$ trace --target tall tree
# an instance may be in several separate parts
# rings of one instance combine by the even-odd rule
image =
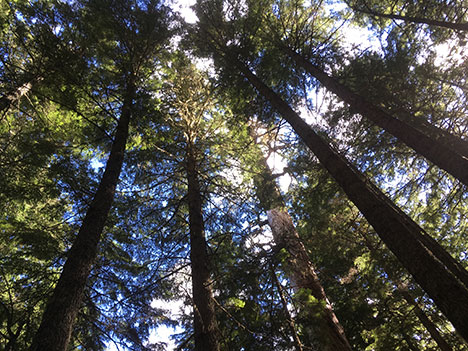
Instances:
[[[345,2],[355,11],[371,16],[416,23],[462,31],[468,30],[468,25],[466,22],[466,15],[467,9],[465,4],[454,1],[428,1],[424,3],[415,1],[405,2],[395,1],[391,3],[382,2],[378,3],[366,0],[350,1]]]
[[[119,2],[115,4],[104,2],[93,7],[92,3],[88,9],[92,11],[100,11],[94,13],[98,20],[100,16],[111,25],[105,29],[113,33],[108,40],[114,40],[115,48],[123,48],[114,61],[121,77],[117,77],[121,86],[122,103],[112,146],[103,176],[73,244],[67,255],[67,259],[54,292],[46,307],[41,324],[34,339],[32,350],[64,350],[68,345],[74,321],[82,302],[84,288],[90,271],[98,253],[98,246],[105,223],[111,207],[123,162],[131,117],[134,110],[134,101],[136,97],[137,86],[145,73],[144,64],[149,60],[153,58],[153,54],[166,39],[166,10],[156,3],[148,3],[146,8],[134,7],[131,3]],[[134,22],[128,25],[122,22],[120,16],[123,11],[133,14]]]
[[[183,161],[187,186],[186,200],[188,208],[188,214],[190,245],[190,260],[192,279],[193,322],[195,350],[203,350],[218,351],[220,347],[220,336],[217,324],[213,293],[212,270],[205,231],[205,225],[203,217],[204,198],[200,180],[203,169],[202,161],[204,157],[204,136],[207,115],[213,107],[213,101],[208,82],[183,55],[179,54],[173,63],[173,74],[172,79],[167,88],[169,107],[172,111],[173,119],[172,127],[181,130],[185,147],[183,154]]]
[[[284,248],[287,252],[286,267],[298,296],[303,295],[300,299],[306,301],[309,294],[318,301],[317,306],[318,312],[307,311],[314,308],[312,303],[304,302],[303,313],[310,319],[317,313],[323,321],[319,321],[321,331],[317,332],[323,339],[321,347],[325,350],[352,350],[343,329],[337,318],[321,284],[304,246],[288,213],[285,209],[286,206],[271,170],[268,166],[266,159],[260,154],[259,159],[261,173],[254,178],[258,198],[268,217],[268,222],[271,228],[276,245],[280,248]],[[253,141],[257,139],[256,133],[251,126],[251,134]]]
[[[459,312],[460,306],[468,306],[464,300],[468,300],[468,289],[462,282],[467,273],[457,262],[453,263],[455,271],[444,263],[454,259],[439,252],[446,252],[430,239],[427,239],[428,235],[414,222],[402,212],[382,193],[375,186],[368,184],[358,170],[352,166],[316,134],[279,96],[266,86],[243,64],[238,63],[237,67],[245,76],[279,111],[311,150],[337,181],[351,200],[361,211],[390,249],[398,258],[454,325],[460,333],[466,339],[468,330]],[[434,284],[432,274],[440,277],[439,283]],[[450,303],[454,298],[461,299],[454,304]],[[451,296],[454,289],[458,291],[455,296]],[[420,266],[416,262],[426,262]],[[431,266],[431,274],[427,271]]]
[[[199,12],[201,19],[201,31],[214,52],[219,57],[232,69],[238,69],[251,84],[275,107],[343,188],[348,196],[362,212],[387,245],[455,326],[461,335],[467,338],[467,328],[456,306],[466,306],[467,292],[466,279],[468,275],[465,269],[447,253],[414,222],[402,212],[382,193],[375,187],[369,184],[356,168],[355,168],[317,135],[278,95],[269,88],[243,63],[238,58],[242,52],[252,55],[246,48],[239,48],[232,44],[226,36],[231,27],[227,26],[227,31],[219,30],[223,25],[222,21],[217,23],[217,29],[213,29],[205,19],[212,18],[214,13],[208,11],[219,11],[219,7],[207,10],[201,6]],[[451,294],[452,288],[458,290],[457,297],[464,296],[459,302],[448,306],[452,300]],[[440,275],[440,286],[436,286],[428,273],[429,265],[434,274]],[[427,262],[420,266],[414,261]],[[390,225],[388,221],[396,221]]]

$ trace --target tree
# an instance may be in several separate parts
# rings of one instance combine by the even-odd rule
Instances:
[[[426,134],[401,120],[395,118],[370,103],[360,96],[347,89],[346,87],[306,60],[300,55],[289,49],[285,49],[288,53],[297,63],[303,67],[329,89],[339,96],[355,110],[398,138],[414,149],[418,153],[426,157],[435,164],[452,174],[466,185],[468,184],[468,180],[464,174],[466,150],[464,141],[456,137],[428,124],[424,124],[425,131],[430,132]]]
[[[195,6],[200,21],[189,26],[158,0],[36,1],[14,0],[0,4],[0,348],[8,350],[37,349],[76,349],[105,350],[109,345],[137,351],[164,350],[164,343],[151,338],[158,325],[181,327],[174,337],[179,350],[305,350],[309,348],[397,350],[467,349],[456,333],[467,339],[468,274],[466,270],[467,187],[446,171],[466,181],[466,60],[454,55],[441,63],[440,48],[459,53],[465,31],[447,27],[466,23],[466,5],[450,1],[347,0],[342,3],[296,0],[199,0]],[[245,126],[254,118],[266,124],[284,147],[279,151],[289,165],[283,171],[291,180],[288,191],[279,191],[260,154]],[[348,25],[365,27],[372,37],[366,50],[345,41]],[[183,305],[181,313],[169,313],[170,301]],[[274,241],[270,238],[265,211],[269,213]],[[202,74],[195,67],[201,65],[210,67]]]
[[[286,250],[285,266],[299,299],[303,304],[302,309],[306,319],[313,319],[317,313],[322,321],[317,322],[320,326],[315,334],[321,335],[322,349],[339,350],[351,350],[350,346],[344,331],[335,314],[315,271],[314,267],[288,213],[283,199],[270,169],[265,158],[260,154],[259,159],[261,173],[254,178],[257,195],[263,208],[267,213],[268,219],[277,248]],[[255,142],[257,138],[256,132],[250,126],[252,138]],[[315,323],[309,321],[309,327]],[[312,297],[314,302],[307,301]]]
[[[455,303],[450,309],[447,304],[451,297],[444,298],[441,296],[453,288],[458,290],[457,297],[464,295],[468,299],[466,284],[468,274],[465,269],[448,254],[414,222],[402,212],[384,195],[377,188],[367,183],[361,174],[325,142],[275,93],[269,88],[242,62],[237,58],[244,48],[229,47],[226,43],[227,39],[220,30],[221,23],[217,23],[218,28],[214,30],[202,19],[203,24],[202,31],[213,51],[232,69],[237,69],[280,113],[338,182],[350,198],[365,216],[390,249],[410,272],[462,335],[466,335],[464,324],[460,314],[457,318],[458,311],[456,306],[464,306],[466,302]],[[429,265],[436,275],[441,274],[440,282],[445,281],[448,285],[444,288],[434,286],[432,281],[427,274]],[[426,264],[418,268],[414,261],[415,255],[418,255],[418,262],[424,260]],[[213,13],[204,14],[200,7],[200,16],[211,17]],[[382,216],[384,208],[390,211]],[[389,224],[390,217],[395,223]],[[407,234],[398,234],[394,232]]]
[[[454,271],[451,266],[446,266],[445,262],[454,260],[443,252],[433,240],[427,238],[428,236],[421,228],[403,213],[387,198],[378,190],[365,182],[359,172],[320,139],[306,123],[278,96],[266,86],[244,66],[239,64],[239,69],[263,95],[268,97],[270,101],[282,114],[306,144],[314,153],[343,188],[351,200],[361,211],[387,245],[410,272],[416,280],[434,300],[461,334],[465,335],[465,329],[463,320],[456,309],[465,304],[462,296],[461,301],[448,308],[447,300],[455,297],[448,297],[452,293],[446,289],[456,289],[458,298],[463,295],[468,298],[465,284],[460,282],[464,280],[467,272],[456,262],[453,263]],[[433,281],[427,274],[427,267],[431,267],[432,274],[439,275],[444,284],[448,284],[445,289],[433,285]],[[419,262],[425,261],[425,265],[420,267],[415,266],[414,259],[417,254]],[[382,218],[380,211],[384,209],[389,210]],[[395,231],[408,234],[399,234],[399,237],[395,237]],[[391,225],[383,223],[390,220],[395,222]],[[366,199],[363,194],[370,195]],[[441,258],[434,260],[434,256]],[[377,205],[382,207],[376,210]],[[447,293],[447,297],[441,297]]]
[[[220,349],[218,331],[212,287],[210,264],[210,259],[208,255],[203,216],[203,198],[199,178],[201,160],[204,155],[198,140],[201,138],[200,131],[204,116],[212,103],[209,90],[203,77],[196,74],[188,62],[184,60],[177,64],[173,93],[177,97],[173,103],[181,122],[186,144],[184,165],[187,179],[187,201],[189,213],[190,245],[190,258],[192,274],[192,285],[194,332],[195,350],[205,350],[216,351]]]
[[[104,173],[75,240],[67,255],[67,259],[54,292],[46,307],[41,323],[34,340],[32,350],[64,350],[69,342],[73,324],[81,304],[86,281],[93,264],[96,259],[100,237],[109,213],[122,167],[131,117],[134,109],[134,103],[138,82],[142,77],[144,63],[151,58],[153,52],[158,48],[158,44],[164,43],[166,37],[156,32],[156,28],[164,28],[165,23],[164,12],[159,9],[157,4],[148,4],[146,11],[137,7],[134,11],[134,17],[140,21],[139,28],[124,26],[122,31],[120,27],[119,13],[113,13],[109,3],[104,3],[92,10],[111,12],[105,14],[112,25],[109,29],[115,31],[116,36],[109,38],[117,41],[124,50],[121,54],[121,62],[115,60],[119,71],[122,96],[122,103],[114,139]],[[120,12],[124,9],[130,10],[129,4],[120,3]]]

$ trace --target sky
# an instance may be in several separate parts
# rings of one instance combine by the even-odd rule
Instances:
[[[172,351],[176,349],[174,341],[171,338],[171,336],[182,331],[180,327],[174,328],[162,325],[151,331],[149,339],[149,343],[162,342],[167,344],[166,351]],[[195,4],[196,0],[175,0],[173,7],[184,19],[188,23],[196,23],[198,20],[194,12],[190,7]],[[349,28],[345,33],[350,47],[362,45],[369,45],[370,32],[363,32],[362,29],[354,28]],[[175,301],[169,302],[161,300],[153,300],[152,307],[162,307],[168,311],[168,317],[177,320],[178,316],[185,307],[181,301]],[[276,153],[272,153],[267,161],[269,166],[272,168],[273,173],[282,173],[287,161]],[[278,179],[279,184],[282,191],[286,192],[292,181],[290,175],[284,175]],[[258,235],[251,239],[255,242],[259,242],[266,243],[271,241],[271,235],[267,231],[264,236]],[[302,107],[299,111],[303,118],[312,122],[316,117],[311,112]],[[116,351],[120,349],[114,345],[109,343],[107,351]],[[201,65],[206,67],[210,64],[202,61]],[[372,43],[372,45],[377,45],[377,43]]]
[[[350,26],[342,27],[342,31],[346,45],[349,50],[368,48],[378,51],[380,48],[380,42],[373,38],[372,33],[368,30]],[[180,327],[174,328],[162,325],[152,331],[149,340],[151,343],[156,342],[165,342],[167,346],[166,350],[171,351],[175,350],[175,344],[170,335],[183,331]],[[172,8],[180,13],[187,23],[196,23],[197,18],[190,6],[194,5],[196,0],[175,0]],[[169,302],[161,300],[154,300],[151,306],[163,308],[169,310],[168,317],[177,320],[182,310],[188,308],[183,305],[182,301],[177,301]],[[282,173],[283,169],[286,165],[286,161],[277,153],[273,153],[267,161],[274,173]],[[437,49],[438,55],[438,62],[441,66],[444,61],[451,57],[458,60],[462,59],[462,53],[449,53],[448,48],[450,44],[446,44]],[[317,123],[317,114],[304,107],[300,107],[299,112],[304,119],[310,123]],[[282,191],[286,192],[291,182],[291,178],[287,175],[279,177],[279,183]],[[119,350],[115,345],[108,344],[108,351],[114,351]],[[270,238],[256,238],[261,241],[270,240]],[[206,66],[210,64],[203,61],[202,65]]]

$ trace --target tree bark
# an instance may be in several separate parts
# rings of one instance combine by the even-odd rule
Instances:
[[[324,309],[321,313],[326,325],[324,332],[327,334],[326,342],[323,346],[324,350],[335,351],[342,350],[350,351],[351,347],[345,335],[344,330],[333,311],[332,307],[321,284],[304,246],[292,222],[291,218],[287,212],[275,209],[268,210],[268,221],[271,228],[276,244],[285,248],[288,253],[287,259],[288,267],[291,271],[291,278],[294,290],[298,291],[302,289],[307,289],[314,298],[325,303]]]
[[[294,320],[289,311],[287,301],[284,295],[283,287],[281,285],[279,281],[273,266],[271,267],[272,273],[272,278],[274,283],[277,288],[280,298],[284,314],[286,316],[291,335],[293,339],[294,345],[296,351],[303,351],[303,347],[299,337],[297,333],[296,326]]]
[[[105,170],[93,200],[88,210],[74,242],[67,255],[68,257],[64,266],[58,282],[44,312],[41,324],[35,335],[31,349],[33,351],[65,351],[70,340],[73,325],[82,301],[87,279],[97,256],[99,241],[113,201],[116,188],[122,168],[132,110],[132,106],[136,91],[134,77],[131,77],[127,83],[123,104],[114,139]]]
[[[269,88],[243,64],[239,61],[235,61],[238,68],[241,72],[260,93],[276,108],[342,188],[349,198],[363,214],[383,241],[412,275],[417,283],[423,288],[442,312],[452,323],[462,337],[468,341],[468,289],[447,266],[443,264],[431,247],[426,246],[423,238],[427,234],[374,185],[333,148],[318,136],[309,125],[305,122],[274,92]]]
[[[218,338],[219,336],[215,312],[215,305],[212,292],[210,275],[209,258],[206,249],[206,240],[204,230],[204,223],[202,213],[202,197],[198,177],[196,153],[193,146],[188,142],[186,161],[186,171],[188,183],[188,189],[187,198],[189,210],[190,250],[192,277],[193,303],[194,317],[194,329],[195,351],[219,351],[220,347]]]
[[[278,247],[284,247],[288,253],[287,260],[287,270],[290,276],[295,291],[297,292],[301,289],[308,289],[313,297],[320,301],[324,301],[325,305],[322,316],[324,322],[324,331],[326,342],[323,346],[324,350],[336,351],[343,350],[350,351],[351,347],[347,339],[343,328],[339,322],[328,299],[316,273],[313,265],[288,213],[281,209],[285,208],[285,204],[274,178],[265,158],[261,156],[259,161],[261,167],[261,171],[260,175],[254,178],[258,198],[262,207],[267,213],[269,226],[271,227],[274,240]],[[249,133],[255,142],[256,137],[251,128]]]
[[[448,344],[438,330],[436,326],[428,317],[420,307],[418,303],[414,299],[409,292],[402,287],[398,286],[398,291],[401,295],[407,302],[409,305],[413,306],[413,310],[416,315],[420,321],[429,333],[438,346],[441,351],[454,351]]]
[[[468,185],[468,157],[464,156],[467,152],[465,148],[461,153],[457,149],[453,149],[446,145],[434,136],[448,134],[443,132],[437,133],[431,133],[432,138],[416,128],[392,116],[383,110],[369,102],[340,83],[335,79],[329,76],[318,67],[314,65],[290,48],[284,47],[285,53],[292,57],[295,62],[302,67],[310,74],[318,80],[329,90],[333,92],[360,114],[393,135],[420,154],[439,167],[447,171],[466,185]],[[457,148],[457,144],[451,143],[452,147]],[[439,129],[433,126],[434,130]]]

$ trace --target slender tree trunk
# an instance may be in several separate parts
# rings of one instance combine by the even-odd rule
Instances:
[[[397,290],[401,297],[403,297],[409,305],[413,307],[413,310],[423,326],[424,326],[438,346],[441,351],[452,351],[452,349],[447,343],[443,337],[439,332],[435,325],[428,317],[408,290],[406,286],[397,278],[393,272],[388,266],[385,261],[382,261],[382,266],[386,273],[389,279],[397,286]],[[366,232],[361,232],[367,247],[371,254],[371,257],[376,257],[379,255],[377,249],[371,244]]]
[[[352,7],[353,10],[371,15],[373,16],[386,18],[396,20],[402,20],[406,22],[411,22],[421,24],[428,24],[428,25],[463,31],[468,31],[468,23],[461,23],[442,21],[425,18],[421,17],[413,16],[408,16],[393,14],[387,14],[374,11],[370,9],[364,9],[356,7]]]
[[[447,266],[443,264],[431,248],[426,246],[424,238],[427,234],[374,185],[334,149],[323,140],[274,92],[262,82],[241,62],[237,61],[236,65],[242,73],[250,82],[281,114],[339,184],[350,199],[363,214],[383,241],[412,275],[417,283],[422,287],[444,314],[452,323],[463,338],[468,341],[468,289]]]
[[[454,351],[448,344],[438,330],[436,326],[428,317],[408,291],[400,286],[398,286],[398,291],[402,297],[406,300],[409,305],[413,306],[413,310],[416,315],[420,321],[429,333],[438,346],[441,351]]]
[[[194,313],[194,329],[195,351],[219,351],[220,347],[218,338],[219,336],[215,312],[215,305],[212,292],[209,265],[209,258],[206,249],[206,240],[204,230],[204,223],[202,213],[202,197],[198,177],[196,153],[193,146],[189,142],[186,159],[186,169],[188,184],[188,193],[187,195],[189,210],[190,245],[191,249],[190,253],[192,274],[193,305]]]
[[[44,312],[41,324],[34,338],[31,351],[65,351],[69,342],[74,322],[82,301],[87,279],[97,256],[99,241],[113,201],[116,188],[122,168],[135,91],[135,84],[132,77],[127,84],[126,91],[122,108],[110,154],[101,181],[74,242],[67,255],[67,259],[57,284]]]
[[[283,287],[281,285],[279,281],[273,266],[271,267],[272,273],[272,278],[274,283],[277,288],[280,298],[284,314],[286,316],[291,335],[293,339],[294,345],[296,351],[303,351],[303,347],[297,332],[296,326],[293,318],[288,310],[287,301],[284,295]]]
[[[326,88],[334,93],[359,113],[400,140],[433,163],[454,176],[466,185],[468,185],[468,157],[463,156],[467,152],[465,147],[461,152],[453,148],[457,148],[458,143],[451,143],[452,148],[448,146],[435,137],[439,135],[447,135],[443,132],[437,133],[431,133],[431,137],[405,122],[394,117],[366,100],[346,87],[298,54],[289,48],[285,47],[285,52],[293,58],[295,62],[301,66],[309,73],[321,82]],[[454,136],[451,137],[458,139],[462,140]],[[439,128],[432,127],[436,130]]]
[[[287,269],[296,292],[302,289],[308,289],[313,297],[320,301],[326,302],[322,315],[324,326],[325,341],[324,350],[337,351],[341,350],[346,351],[350,351],[351,347],[347,339],[343,328],[339,322],[328,299],[316,273],[313,265],[289,215],[286,211],[282,210],[285,206],[284,201],[265,158],[260,156],[261,175],[255,177],[254,180],[261,206],[267,211],[269,225],[271,228],[274,240],[277,246],[285,248],[288,253],[287,260]],[[251,129],[250,133],[253,140],[257,139]]]

